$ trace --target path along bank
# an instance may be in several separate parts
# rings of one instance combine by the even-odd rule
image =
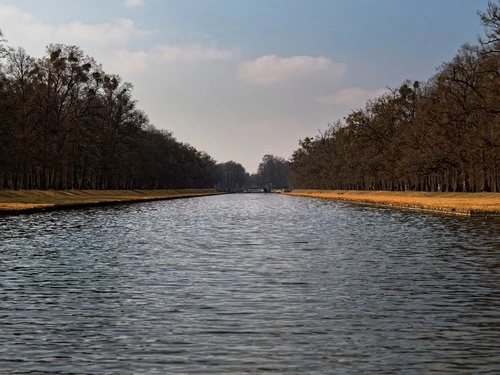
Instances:
[[[187,198],[214,195],[220,194],[212,189],[171,189],[167,190],[0,190],[0,215],[48,211],[83,207],[111,205],[112,204],[174,199]]]
[[[362,191],[340,190],[293,190],[290,192],[283,192],[287,195],[329,199],[387,207],[400,208],[444,213],[458,215],[480,217],[500,217],[500,193],[475,193],[431,192],[422,192],[406,191],[402,192],[384,191]]]

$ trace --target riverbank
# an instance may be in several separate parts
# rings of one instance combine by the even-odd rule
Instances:
[[[381,191],[361,191],[339,190],[292,190],[294,191],[282,193],[287,195],[320,198],[389,207],[438,212],[449,214],[482,217],[500,217],[500,193],[465,193],[431,192],[421,192],[407,191],[403,192]]]
[[[0,215],[25,213],[93,206],[100,206],[113,204],[186,198],[220,194],[212,189],[171,189],[167,190],[0,190]]]

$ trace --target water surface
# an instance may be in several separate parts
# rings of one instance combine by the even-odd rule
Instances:
[[[207,374],[264,373],[287,374],[415,373],[500,373],[500,222],[492,220],[463,218],[375,208],[314,199],[260,194],[244,194],[125,205],[0,218],[0,367],[2,374],[32,373],[41,374]]]

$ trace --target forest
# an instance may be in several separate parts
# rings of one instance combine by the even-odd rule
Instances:
[[[38,59],[29,56],[23,48],[9,48],[0,30],[0,189],[145,189],[214,188],[222,190],[269,186],[280,187],[288,184],[288,163],[282,158],[271,155],[265,155],[256,174],[250,175],[241,164],[233,161],[218,163],[208,154],[175,139],[171,132],[154,127],[132,96],[133,86],[118,75],[105,73],[100,65],[76,46],[54,44],[47,47],[45,56]]]
[[[123,81],[118,75],[105,73],[97,62],[75,46],[55,44],[47,46],[47,55],[37,60],[29,56],[23,48],[12,49],[6,46],[2,37],[2,61],[0,73],[0,189],[153,189],[214,187],[216,163],[209,155],[175,139],[170,132],[156,129],[149,121],[147,115],[139,109],[132,95],[132,84]]]
[[[391,190],[500,192],[500,2],[489,2],[488,9],[478,14],[484,27],[484,35],[479,38],[477,45],[464,44],[450,61],[442,64],[427,82],[405,81],[399,87],[390,89],[388,93],[367,102],[364,108],[354,110],[344,118],[331,123],[315,137],[307,137],[299,142],[300,148],[295,151],[291,159],[291,182],[294,188],[324,189]]]

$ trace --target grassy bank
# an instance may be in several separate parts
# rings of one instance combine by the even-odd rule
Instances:
[[[454,214],[473,216],[500,216],[500,193],[458,193],[416,192],[410,191],[402,192],[380,191],[360,191],[338,190],[294,190],[286,194],[291,195],[321,198],[392,207],[449,213]]]
[[[170,190],[14,190],[0,190],[0,214],[7,214],[73,208],[85,206],[94,206],[130,202],[135,202],[172,199],[212,195],[218,194],[214,189],[182,189],[178,190],[172,189]]]

